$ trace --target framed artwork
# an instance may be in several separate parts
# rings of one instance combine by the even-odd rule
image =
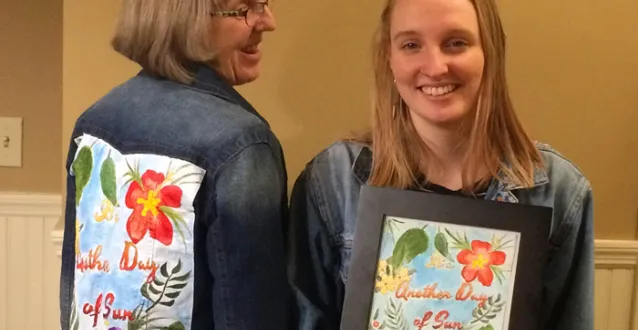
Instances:
[[[459,196],[364,186],[361,191],[353,250],[346,289],[341,329],[358,330],[385,329],[389,330],[434,329],[496,330],[538,330],[543,273],[547,257],[552,208],[481,200]]]

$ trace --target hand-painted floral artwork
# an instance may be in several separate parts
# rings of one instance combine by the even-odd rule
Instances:
[[[377,266],[376,283],[368,329],[408,330],[417,329],[508,330],[510,307],[520,239],[520,233],[393,217],[387,217],[384,223],[379,260]]]
[[[134,330],[139,329],[186,330],[191,328],[191,315],[193,303],[193,231],[195,218],[193,202],[205,173],[203,169],[185,161],[154,154],[123,154],[101,139],[88,135],[84,135],[77,140],[78,148],[71,170],[76,182],[76,260],[74,304],[71,317],[72,329]]]

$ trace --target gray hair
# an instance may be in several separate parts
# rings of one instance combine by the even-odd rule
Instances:
[[[193,80],[191,74],[186,66],[188,62],[207,62],[213,59],[214,51],[210,41],[210,13],[219,8],[219,0],[123,0],[114,36],[111,43],[114,50],[140,65],[152,74],[168,79],[184,83],[189,83]]]

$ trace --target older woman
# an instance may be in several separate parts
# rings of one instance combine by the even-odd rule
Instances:
[[[215,0],[154,1],[124,0],[113,44],[114,49],[142,67],[138,75],[111,90],[78,118],[73,131],[67,160],[68,186],[60,293],[61,325],[65,329],[284,329],[289,307],[285,264],[282,220],[286,207],[286,172],[280,144],[264,119],[232,86],[252,82],[259,76],[263,34],[275,30],[275,22],[267,1]]]
[[[522,203],[553,208],[552,232],[548,240],[552,248],[545,272],[540,329],[593,330],[593,232],[592,191],[590,183],[572,162],[547,145],[534,142],[520,124],[509,96],[505,74],[505,37],[494,0],[388,0],[382,15],[376,41],[375,62],[376,99],[371,130],[357,139],[335,143],[313,159],[297,180],[291,199],[292,251],[291,274],[299,304],[298,329],[339,329],[352,251],[360,188],[364,184],[402,189],[415,189],[511,203]]]

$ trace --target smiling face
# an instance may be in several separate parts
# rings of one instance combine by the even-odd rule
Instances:
[[[415,127],[419,130],[434,126],[444,127],[455,126],[470,114],[474,112],[482,79],[485,60],[480,38],[480,34],[476,11],[469,0],[397,0],[390,16],[390,66],[396,81],[396,87],[401,97],[408,107]]]
[[[267,5],[261,17],[252,27],[248,26],[244,17],[213,17],[212,22],[212,43],[217,51],[217,56],[213,63],[213,67],[232,85],[240,85],[254,81],[260,75],[261,45],[263,33],[275,30],[275,19]],[[257,1],[253,0],[230,0],[222,9],[227,10],[244,10],[254,5]],[[257,0],[263,3],[265,0]]]

